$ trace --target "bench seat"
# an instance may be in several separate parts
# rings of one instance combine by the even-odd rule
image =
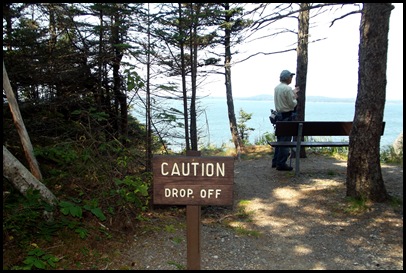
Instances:
[[[347,147],[349,146],[349,142],[314,142],[302,141],[301,143],[300,141],[300,146],[305,147]],[[269,145],[274,147],[279,146],[291,147],[295,147],[297,146],[297,142],[296,141],[288,142],[272,142],[268,141],[268,143]]]
[[[268,141],[268,144],[273,147],[288,147],[296,151],[300,154],[301,147],[349,147],[349,141],[301,141],[306,136],[349,136],[352,128],[352,121],[277,121],[275,127],[275,136],[292,136],[296,137],[296,141],[288,142],[274,142]],[[295,173],[297,177],[299,175],[300,165],[299,156],[296,156]],[[385,122],[383,122],[382,131],[382,136],[384,132]]]

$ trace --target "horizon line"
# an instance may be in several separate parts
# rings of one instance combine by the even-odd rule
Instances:
[[[314,95],[305,96],[308,98],[320,98],[335,99],[350,100],[354,100],[357,98],[353,97],[334,97],[324,96]],[[236,96],[232,98],[234,99],[246,99],[260,97],[265,96],[274,98],[273,97],[273,95],[267,94],[260,94],[256,95],[243,97],[241,96]],[[386,101],[396,101],[403,102],[403,98],[398,98],[396,99],[392,98],[388,98],[390,99],[386,99]],[[226,96],[212,95],[207,95],[207,97],[218,98],[226,98]]]

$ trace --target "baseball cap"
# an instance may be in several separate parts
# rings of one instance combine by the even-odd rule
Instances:
[[[285,80],[294,75],[296,74],[294,73],[293,73],[288,70],[283,70],[280,75],[280,80]]]

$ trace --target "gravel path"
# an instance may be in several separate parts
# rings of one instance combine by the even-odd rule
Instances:
[[[245,160],[235,163],[234,207],[202,207],[201,244],[201,270],[235,269],[240,270],[258,269],[277,270],[403,270],[403,206],[387,204],[367,204],[367,210],[361,213],[348,212],[348,204],[345,200],[345,186],[346,162],[311,154],[305,159],[301,159],[301,174],[297,179],[292,172],[280,172],[270,167],[270,158],[254,160]],[[134,235],[133,240],[128,242],[128,249],[122,250],[113,264],[109,264],[109,269],[148,269],[152,270],[165,269],[170,270],[187,269],[186,215],[184,207],[160,211],[149,225],[148,231]],[[388,192],[403,202],[403,166],[382,165],[382,170]]]

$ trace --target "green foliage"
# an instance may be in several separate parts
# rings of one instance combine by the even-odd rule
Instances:
[[[253,212],[252,211],[248,211],[247,212],[246,207],[250,201],[248,200],[240,200],[238,204],[237,203],[237,208],[235,213],[234,216],[235,216],[234,220],[232,220],[227,224],[238,234],[248,236],[252,236],[257,238],[261,236],[261,232],[254,230],[252,230],[246,227],[246,223],[248,223],[252,222],[252,216]]]
[[[240,200],[240,201],[237,206],[237,211],[236,216],[240,219],[244,219],[246,221],[252,221],[251,217],[252,213],[253,212],[247,212],[245,206],[251,201],[245,200]]]
[[[225,154],[226,145],[223,143],[220,147],[214,146],[216,145],[211,144],[208,146],[201,146],[200,151],[204,154],[208,156],[214,155],[219,156],[224,156]]]
[[[3,247],[9,251],[10,247],[18,246],[20,252],[6,261],[4,267],[20,266],[27,243],[37,240],[42,242],[44,239],[52,245],[53,240],[67,240],[67,244],[79,245],[84,244],[94,236],[112,238],[109,227],[100,228],[100,222],[113,215],[115,228],[129,218],[133,221],[144,221],[143,213],[147,208],[150,196],[150,185],[153,175],[144,172],[143,164],[145,132],[137,120],[129,118],[129,131],[125,141],[104,130],[103,124],[109,122],[106,114],[91,107],[80,109],[79,104],[77,109],[60,114],[55,109],[51,113],[47,107],[37,107],[39,111],[26,108],[22,109],[31,115],[25,114],[27,130],[33,133],[29,136],[36,145],[35,151],[44,179],[43,183],[61,200],[54,208],[40,200],[38,191],[29,191],[26,197],[22,195],[9,183],[3,184],[3,191],[9,192],[3,200],[3,238],[7,239]],[[40,267],[45,263],[46,268],[51,267],[52,259],[47,260],[45,254],[41,256],[30,255],[25,268],[37,269],[36,265]],[[17,135],[11,130],[7,130],[5,136],[7,142],[11,144]],[[52,220],[45,220],[44,211],[52,212]],[[13,147],[12,152],[16,155],[23,155],[23,152]],[[13,128],[11,116],[4,122],[11,124],[8,128]],[[64,118],[69,117],[69,121]]]
[[[130,69],[126,69],[124,72],[127,76],[127,90],[130,91],[134,90],[137,91],[145,85],[144,82],[137,72]]]
[[[109,116],[106,112],[102,111],[98,111],[95,107],[91,107],[88,109],[78,109],[71,112],[71,115],[74,117],[79,118],[83,116],[89,116],[91,120],[94,120],[98,122],[107,121],[109,117]]]
[[[242,141],[243,141],[244,144],[249,144],[249,139],[248,141],[250,131],[254,131],[256,129],[247,126],[247,121],[251,120],[252,116],[252,112],[251,114],[247,113],[241,109],[240,108],[237,124],[238,131]]]
[[[98,218],[100,219],[98,220],[104,221],[106,220],[106,216],[103,213],[101,209],[101,208],[98,207],[98,203],[97,200],[94,199],[89,201],[85,200],[85,203],[88,203],[84,205],[83,208],[89,211]]]
[[[185,266],[178,263],[174,261],[169,261],[168,263],[169,265],[173,265],[179,270],[185,270],[186,268]]]
[[[361,198],[347,197],[346,199],[348,203],[348,206],[343,210],[346,212],[351,214],[360,213],[366,211],[368,208],[367,203],[366,205],[367,199],[362,197]]]
[[[175,237],[171,240],[176,244],[180,244],[183,240],[183,239],[179,237]]]
[[[75,217],[81,218],[82,216],[82,210],[81,206],[79,206],[70,202],[66,201],[61,201],[60,203],[59,201],[60,211],[65,215],[71,215]]]
[[[118,165],[123,167],[127,167],[128,159],[129,159],[128,156],[119,156],[117,159],[117,163]]]
[[[60,210],[64,215],[70,215],[74,217],[81,218],[82,218],[83,214],[83,210],[82,207],[87,210],[89,211],[97,217],[102,221],[106,220],[106,217],[103,213],[99,207],[97,207],[98,203],[97,200],[93,200],[87,201],[85,199],[86,204],[83,206],[78,205],[68,201],[61,201],[59,202]],[[81,202],[81,200],[77,200],[77,202]]]
[[[263,135],[258,138],[256,138],[254,142],[256,146],[257,145],[269,145],[268,142],[268,141],[272,142],[276,141],[276,137],[274,133],[266,132]]]
[[[53,255],[46,252],[39,248],[35,244],[31,244],[36,247],[34,249],[29,251],[27,257],[23,260],[24,266],[15,266],[11,269],[18,270],[22,270],[43,269],[47,269],[54,268],[56,267],[56,263],[59,262],[59,259]]]
[[[44,210],[51,212],[52,208],[40,199],[39,190],[35,190],[29,189],[27,192],[25,197],[19,194],[13,193],[3,203],[3,234],[8,234],[8,236],[14,238],[13,240],[17,240],[23,242],[29,241],[33,235],[40,234],[48,239],[58,227],[52,222],[44,221],[43,216]]]
[[[380,158],[381,162],[386,163],[392,163],[399,164],[403,164],[403,142],[402,145],[397,151],[393,146],[386,146],[382,151],[381,149]]]
[[[132,204],[136,205],[137,208],[141,208],[141,210],[145,210],[147,207],[149,199],[149,182],[144,180],[140,177],[134,176],[125,176],[124,179],[119,179],[115,178],[114,181],[118,188],[114,192],[121,197],[124,202],[128,202]]]
[[[87,237],[88,233],[88,230],[82,227],[78,227],[75,229],[74,230],[80,237],[81,238],[83,239]]]
[[[49,241],[54,234],[63,227],[67,227],[77,232],[82,239],[87,235],[87,230],[79,225],[82,225],[78,222],[66,219],[55,219],[47,221],[43,218],[44,209],[46,211],[52,212],[53,208],[39,199],[39,190],[32,191],[30,189],[25,197],[21,196],[17,197],[17,202],[6,202],[4,207],[3,232],[4,232],[16,240],[23,242],[30,241],[33,236],[37,236]],[[97,207],[97,202],[92,201],[82,207],[80,205],[67,201],[60,201],[58,205],[61,213],[66,216],[71,216],[75,218],[83,218],[83,208],[89,211],[103,222],[106,218],[99,207]]]
[[[183,119],[183,112],[182,112],[175,108],[171,107],[167,110],[165,110],[165,109],[157,115],[157,119],[161,120],[160,121],[165,123],[174,125],[175,127],[184,128]]]
[[[61,144],[57,144],[53,146],[43,147],[37,147],[34,152],[35,152],[35,156],[38,157],[46,158],[47,160],[51,160],[57,164],[61,166],[68,165],[75,163],[78,158],[78,155],[75,150],[72,144],[73,143],[63,143]]]
[[[175,229],[174,225],[170,224],[171,225],[165,225],[165,231],[169,233],[174,233],[176,231],[176,227]]]
[[[257,238],[261,236],[261,233],[259,231],[251,230],[248,229],[241,226],[237,226],[232,228],[236,231],[237,234],[248,236],[251,236]]]

